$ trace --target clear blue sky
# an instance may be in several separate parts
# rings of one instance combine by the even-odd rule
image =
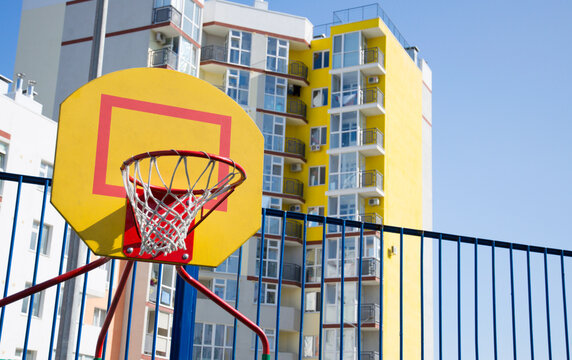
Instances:
[[[572,249],[568,227],[572,220],[572,49],[569,43],[572,32],[572,2],[568,0],[524,1],[507,0],[501,1],[414,1],[393,0],[380,3],[410,44],[417,45],[433,69],[433,145],[434,229],[445,232]],[[0,21],[4,42],[0,58],[0,73],[12,76],[19,23],[20,1],[7,0],[0,2]],[[308,17],[315,25],[331,22],[332,11],[347,8],[349,2],[338,0],[314,0],[310,1],[270,0],[270,9]],[[371,4],[371,0],[351,1],[351,6]],[[240,1],[249,4],[251,0]]]

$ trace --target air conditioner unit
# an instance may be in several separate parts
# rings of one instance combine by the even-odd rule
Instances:
[[[293,172],[298,172],[302,171],[302,164],[296,163],[290,165],[290,171]]]
[[[320,149],[320,145],[311,145],[311,151],[319,151]]]
[[[379,81],[379,77],[377,76],[369,76],[367,79],[368,84],[377,84]]]
[[[371,206],[379,206],[380,204],[380,199],[378,198],[369,198],[368,201],[368,205]]]
[[[299,205],[291,205],[289,209],[290,211],[299,212],[301,211],[301,206]]]
[[[167,40],[167,38],[165,34],[161,32],[156,32],[156,41],[162,45],[166,44]]]

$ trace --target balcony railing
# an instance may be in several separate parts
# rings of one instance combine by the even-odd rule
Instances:
[[[379,277],[380,275],[380,262],[378,259],[372,258],[362,258],[362,276],[374,276]]]
[[[362,64],[378,63],[382,65],[383,67],[384,63],[384,55],[379,48],[375,47],[371,48],[367,48],[363,50],[362,51]]]
[[[300,265],[295,264],[291,263],[284,263],[283,268],[283,279],[297,282],[301,282],[301,269]]]
[[[361,95],[361,104],[367,104],[376,103],[382,107],[383,107],[383,98],[384,94],[377,88],[369,88],[364,90],[363,90]]]
[[[305,144],[301,141],[299,139],[286,137],[285,140],[285,146],[284,148],[286,153],[297,155],[302,157],[303,159],[305,156]]]
[[[372,304],[374,303],[370,304],[362,304],[361,307],[361,323],[364,324],[377,324],[379,323],[380,315],[380,308],[378,304]]]
[[[306,104],[299,99],[289,98],[287,101],[287,113],[300,116],[304,118],[306,118]]]
[[[160,49],[151,51],[150,52],[149,66],[154,67],[163,66],[167,65],[173,69],[177,69],[177,61],[178,57],[176,53],[174,53],[171,49],[167,48]]]
[[[379,352],[372,351],[369,351],[365,352],[361,352],[361,359],[364,360],[378,360],[380,359]]]
[[[153,23],[155,24],[169,21],[173,23],[180,28],[182,19],[181,13],[172,6],[163,6],[165,7],[153,8]]]
[[[368,213],[364,214],[359,214],[357,220],[363,222],[367,223],[382,224],[382,217],[376,213]]]
[[[378,170],[368,170],[364,171],[336,174],[330,174],[329,178],[330,178],[329,190],[352,189],[374,187],[380,190],[383,190],[383,176]]]
[[[286,233],[285,235],[289,237],[294,237],[300,239],[302,236],[302,224],[294,220],[290,219],[289,218],[286,222],[286,227],[285,231]]]
[[[331,103],[331,107],[335,108],[376,103],[383,108],[383,99],[384,95],[379,88],[368,88],[368,89],[345,91],[342,93],[332,93]]]
[[[286,194],[293,195],[301,197],[303,197],[303,184],[301,181],[294,179],[288,178],[284,178],[283,183],[283,193]]]
[[[225,62],[227,61],[227,49],[225,46],[215,45],[208,45],[201,47],[201,61],[214,60],[214,61]]]
[[[361,137],[360,135],[361,144],[358,145],[376,145],[382,148],[383,148],[383,134],[379,129],[375,128],[371,128],[369,129],[365,129],[361,131]]]
[[[303,63],[299,61],[294,61],[289,64],[288,73],[290,75],[300,77],[304,79],[305,80],[307,80],[308,72],[308,67]]]

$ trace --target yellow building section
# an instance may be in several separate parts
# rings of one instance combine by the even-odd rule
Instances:
[[[297,178],[304,183],[305,213],[309,207],[322,206],[328,215],[327,201],[329,157],[326,151],[329,147],[331,92],[332,36],[359,30],[366,36],[366,48],[379,48],[384,56],[383,64],[387,74],[379,76],[378,84],[366,86],[379,88],[384,95],[385,114],[366,117],[365,129],[378,129],[383,135],[384,155],[366,157],[365,170],[378,170],[383,176],[383,189],[385,196],[381,198],[380,206],[368,206],[366,201],[365,213],[374,213],[383,216],[383,224],[416,228],[422,228],[422,79],[421,71],[380,18],[331,27],[331,37],[312,41],[310,50],[290,53],[291,59],[304,62],[308,66],[310,86],[301,89],[300,99],[307,104],[307,126],[287,126],[286,136],[298,138],[304,142],[309,151],[310,129],[314,127],[327,127],[328,143],[318,151],[306,152],[307,162],[301,173],[292,173],[285,168],[285,177]],[[403,253],[403,317],[404,359],[420,359],[420,328],[419,243],[417,239],[404,238],[404,249],[400,248],[400,235],[384,234],[384,270],[383,296],[384,358],[399,358],[400,328],[400,258]],[[326,166],[325,185],[309,186],[308,169],[315,166]],[[312,90],[328,87],[328,105],[320,107],[312,107]],[[313,53],[328,50],[330,67],[317,70],[313,70]],[[308,228],[307,241],[320,241],[322,237],[322,227]],[[314,334],[318,328],[307,323],[304,330]],[[390,257],[387,250],[394,245],[398,253]]]

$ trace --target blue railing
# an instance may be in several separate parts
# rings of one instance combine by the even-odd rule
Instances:
[[[272,358],[277,359],[279,352],[287,352],[293,358],[315,357],[319,359],[342,359],[345,354],[361,360],[391,358],[480,359],[569,359],[568,307],[567,294],[571,280],[566,278],[572,261],[572,251],[426,231],[269,209],[262,209],[262,224],[273,218],[282,222],[282,235],[258,234],[251,242],[260,242],[259,251],[264,252],[266,242],[278,240],[277,277],[272,279],[251,276],[252,266],[244,273],[241,247],[239,265],[230,278],[236,277],[236,308],[250,313],[258,324],[266,325],[269,308],[273,314],[274,346]],[[50,184],[50,179],[0,172],[0,180],[6,181],[1,206],[2,221],[11,225],[0,230],[4,256],[0,262],[0,271],[4,271],[6,285],[30,280],[33,285],[41,268],[43,278],[63,273],[67,242],[73,247],[78,238],[69,235],[68,227],[62,224],[61,241],[52,240],[52,256],[39,256]],[[56,286],[49,295],[29,297],[26,311],[18,304],[9,305],[0,312],[0,346],[4,349],[18,349],[25,360],[27,352],[35,352],[36,358],[52,358],[53,351],[68,342],[76,359],[85,352],[86,344],[92,343],[90,319],[82,319],[88,308],[86,302],[94,276],[86,276],[76,292],[80,325],[63,340],[62,323],[68,308],[57,309],[62,289]],[[126,317],[114,320],[121,329],[121,349],[107,348],[108,356],[122,358],[140,357],[144,350],[145,325],[131,321],[145,315],[134,313],[136,302],[147,302],[147,293],[141,299],[133,296],[141,291],[133,274],[130,288],[124,296]],[[277,286],[275,297],[262,296],[262,285],[282,284],[288,264],[295,264],[301,267],[300,282],[284,280],[288,287],[300,288],[300,298],[294,297],[291,288]],[[258,358],[258,342],[251,348],[239,346],[237,323],[229,318],[232,359]],[[30,239],[22,218],[31,212],[39,214],[40,220],[34,253],[30,255],[26,247]],[[321,252],[319,282],[305,283],[310,248]],[[184,344],[192,350],[176,355],[178,359],[193,359],[193,338],[185,329],[173,333],[171,344]],[[292,329],[283,326],[293,318],[282,314],[289,306],[300,312],[297,327],[298,346],[290,348]],[[155,310],[151,330],[152,343],[149,358],[166,358],[158,353],[159,312]],[[353,333],[354,345],[342,342],[334,350],[324,342],[344,335],[347,331]],[[297,221],[302,225],[301,239],[286,236],[286,222]],[[257,284],[257,298],[272,303],[261,306],[261,301],[251,302],[252,294],[241,290],[248,283]],[[159,266],[155,304],[146,304],[151,308],[160,302],[163,266]],[[304,322],[319,321],[317,333],[304,334]],[[354,294],[339,303],[330,296],[332,289],[341,294]],[[343,228],[340,234],[327,234],[325,223]],[[318,290],[321,294],[313,304],[307,303],[306,294]],[[34,301],[52,304],[34,315]],[[34,258],[34,264],[21,262],[21,251]],[[326,251],[329,245],[345,249],[332,258],[333,252]],[[109,289],[113,289],[114,272],[119,263],[111,266]],[[21,289],[5,285],[4,297]],[[375,262],[379,270],[367,272],[366,262]],[[209,315],[196,308],[197,323]],[[53,274],[46,274],[47,262],[52,262]],[[51,329],[51,334],[37,332],[36,328]],[[259,261],[258,274],[263,274],[263,262]],[[110,304],[110,293],[100,296]],[[181,315],[175,304],[174,317]],[[396,345],[384,350],[383,343]],[[133,343],[143,344],[134,351]],[[258,253],[257,257],[267,259],[267,255]],[[334,321],[329,320],[333,308]],[[88,251],[85,256],[86,263],[90,256]]]

